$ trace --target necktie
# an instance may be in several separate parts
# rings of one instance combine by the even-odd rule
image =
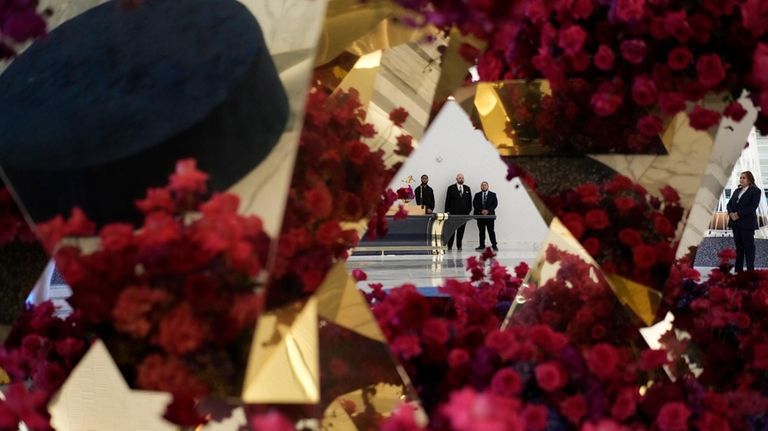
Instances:
[[[462,196],[463,192],[463,187],[461,185],[457,185],[457,188],[458,186],[460,196]]]
[[[486,192],[483,192],[482,199],[482,205],[485,206],[486,202]]]

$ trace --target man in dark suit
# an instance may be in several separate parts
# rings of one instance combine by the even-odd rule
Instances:
[[[727,210],[729,214],[729,225],[732,229],[736,249],[735,272],[742,272],[745,259],[747,270],[754,270],[755,252],[754,231],[758,229],[756,210],[759,205],[762,193],[760,188],[756,186],[753,174],[749,171],[740,173],[739,185],[732,195],[727,204]]]
[[[497,197],[495,193],[488,190],[489,188],[488,182],[484,181],[481,184],[481,191],[474,195],[473,206],[475,215],[495,215],[495,210],[498,204]],[[477,221],[479,233],[479,242],[480,246],[475,249],[479,251],[485,250],[485,230],[487,229],[493,251],[498,251],[494,227],[495,220],[491,219],[482,219]]]
[[[472,208],[472,198],[470,188],[464,184],[464,175],[460,173],[456,175],[456,183],[448,187],[445,202],[445,212],[450,214],[465,215],[469,215]],[[448,249],[451,251],[455,235],[456,239],[457,250],[461,250],[463,236],[465,229],[465,225],[461,225],[457,230],[454,236],[453,234],[448,241]]]
[[[421,176],[421,185],[414,190],[417,205],[419,205],[425,209],[426,214],[430,214],[433,212],[435,205],[435,201],[433,189],[428,185],[429,177],[425,174]]]

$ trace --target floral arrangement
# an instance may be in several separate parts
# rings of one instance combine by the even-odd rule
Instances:
[[[407,184],[403,187],[399,188],[396,192],[399,199],[407,203],[415,198],[414,192],[411,186],[415,181],[412,175],[409,175],[400,182]]]
[[[626,177],[618,175],[603,184],[586,183],[564,191],[556,195],[542,197],[547,205],[561,220],[607,273],[615,273],[660,290],[666,281],[669,269],[673,262],[677,245],[676,233],[684,213],[678,193],[669,185],[660,190],[660,198],[649,194],[645,188]]]
[[[95,252],[85,253],[77,246],[59,242],[66,236],[88,236],[96,234],[94,226],[79,210],[68,220],[58,217],[40,226],[43,243],[53,250],[58,268],[73,290],[68,300],[84,324],[102,339],[113,354],[118,365],[132,384],[144,389],[166,391],[174,395],[174,401],[166,414],[168,419],[180,424],[192,425],[204,422],[194,409],[195,399],[206,394],[224,395],[237,392],[241,389],[227,386],[242,381],[252,334],[264,300],[254,279],[264,270],[270,241],[257,217],[245,217],[237,214],[238,198],[231,194],[215,194],[205,201],[207,175],[197,170],[194,160],[182,160],[165,188],[148,190],[146,198],[137,202],[137,206],[144,214],[144,223],[137,232],[132,225],[117,223],[107,224],[98,231],[99,247]]]
[[[17,429],[18,423],[23,422],[30,431],[47,431],[51,430],[47,405],[66,378],[90,346],[90,338],[81,325],[79,314],[75,313],[64,319],[56,317],[54,305],[50,302],[45,302],[37,306],[29,307],[19,316],[15,326],[0,350],[0,366],[5,374],[2,384],[8,384],[6,398],[0,401],[0,429]]]
[[[429,300],[407,285],[384,294],[374,289],[373,308],[395,351],[409,372],[431,419],[427,429],[460,431],[478,429],[533,430],[557,429],[574,430],[736,430],[762,429],[765,425],[766,397],[755,387],[745,387],[747,380],[727,378],[730,388],[720,388],[673,365],[678,360],[674,350],[652,350],[635,342],[640,337],[628,333],[633,327],[627,318],[614,320],[622,311],[604,283],[584,276],[589,265],[575,256],[556,249],[549,249],[549,259],[562,265],[555,278],[538,288],[545,294],[522,293],[528,298],[505,329],[500,329],[493,316],[497,307],[507,308],[507,301],[480,302],[477,297],[490,298],[483,289],[473,288],[469,283],[449,282],[445,286],[460,285],[467,289],[452,289],[447,305],[431,306]],[[380,430],[423,430],[415,419],[413,409],[405,406],[381,423]],[[673,279],[680,281],[692,273],[682,262],[675,267]],[[615,322],[618,327],[594,332],[583,329]],[[757,356],[748,355],[744,363],[759,365]],[[702,307],[696,317],[705,321],[709,316]],[[584,317],[590,314],[598,318],[591,324]],[[577,298],[577,304],[572,306],[567,302]],[[478,267],[472,274],[482,273]]]
[[[369,218],[367,235],[371,237],[386,233],[387,227],[384,216],[399,196],[386,187],[399,168],[399,163],[389,167],[384,164],[386,156],[382,148],[374,148],[362,141],[378,136],[372,124],[364,122],[365,113],[356,90],[338,91],[331,95],[319,85],[311,89],[306,106],[306,116],[281,234],[278,242],[277,259],[273,268],[271,285],[275,286],[269,290],[270,304],[280,304],[302,297],[315,291],[335,260],[346,258],[349,249],[355,246],[359,240],[356,226],[348,228],[348,224]],[[409,115],[403,108],[396,108],[390,115],[390,120],[399,128]],[[400,135],[396,154],[407,155],[411,147],[410,136]]]
[[[461,51],[468,60],[476,62],[480,79],[488,81],[546,78],[556,94],[566,88],[569,79],[581,78],[591,83],[588,92],[591,115],[607,118],[623,117],[623,108],[631,106],[630,111],[645,110],[646,114],[636,119],[637,136],[661,130],[664,118],[686,110],[695,129],[705,130],[714,125],[724,116],[740,121],[747,111],[735,101],[745,89],[762,109],[757,124],[763,133],[768,133],[768,79],[764,71],[768,62],[768,22],[765,3],[759,0],[619,0],[611,1],[589,0],[546,1],[532,0],[498,1],[424,0],[398,0],[399,4],[419,12],[423,22],[443,28],[453,26],[487,43],[481,52],[466,44]],[[724,94],[727,102],[722,110],[711,110],[700,104],[708,93]]]
[[[0,3],[0,60],[12,58],[16,55],[21,44],[46,34],[47,26],[45,19],[38,10],[38,1],[34,0],[25,1],[7,0],[2,0]],[[45,11],[44,14],[50,13]]]

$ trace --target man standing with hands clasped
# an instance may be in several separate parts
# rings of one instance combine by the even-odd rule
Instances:
[[[430,214],[433,212],[435,205],[435,200],[433,190],[428,184],[429,179],[427,175],[425,174],[421,176],[421,184],[416,188],[414,192],[417,204],[425,209],[425,214]]]
[[[498,204],[497,197],[495,193],[488,190],[490,186],[486,180],[481,183],[481,191],[476,194],[473,201],[474,215],[495,215],[495,210]],[[479,251],[485,250],[485,230],[487,229],[493,251],[498,251],[494,227],[495,219],[478,219],[477,222],[479,233],[479,242],[480,246],[475,249]]]
[[[472,200],[470,188],[464,184],[464,175],[459,172],[456,176],[456,184],[449,186],[447,190],[445,205],[445,212],[458,215],[469,215],[472,208]],[[451,250],[455,235],[456,239],[457,250],[461,250],[463,236],[465,229],[465,225],[461,225],[456,232],[448,241],[448,249]]]

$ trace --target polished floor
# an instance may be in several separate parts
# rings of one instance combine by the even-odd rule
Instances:
[[[369,283],[380,283],[386,288],[391,288],[410,283],[418,287],[428,288],[440,286],[447,278],[467,279],[469,274],[466,270],[466,259],[474,255],[481,253],[474,251],[474,247],[465,247],[462,251],[452,250],[441,256],[419,255],[351,256],[347,264],[349,270],[360,269],[366,272],[368,280],[358,283],[358,287],[365,289]],[[497,260],[512,272],[514,267],[522,261],[530,264],[535,258],[538,248],[532,245],[528,247],[511,247],[500,243],[497,255]]]

